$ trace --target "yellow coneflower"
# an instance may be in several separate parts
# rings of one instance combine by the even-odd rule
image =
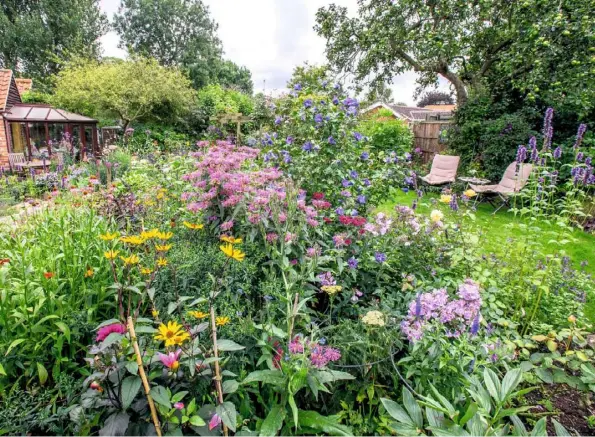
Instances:
[[[223,326],[230,322],[230,318],[229,317],[221,316],[220,317],[216,317],[216,325],[219,326]]]
[[[120,251],[116,251],[110,250],[111,251],[104,252],[104,256],[109,260],[113,260],[114,259],[118,256],[119,252]]]
[[[168,265],[168,261],[164,258],[160,257],[162,258],[158,258],[157,263],[158,266],[160,267],[164,267]]]
[[[188,314],[197,319],[203,319],[208,317],[209,315],[210,314],[200,311],[190,311]]]
[[[93,277],[94,273],[94,271],[91,267],[87,267],[87,269],[84,276],[87,278]]]
[[[146,231],[142,231],[141,233],[141,237],[146,240],[150,240],[151,239],[156,238],[159,231],[158,229],[151,229],[153,230]]]
[[[150,275],[153,271],[153,269],[145,267],[142,267],[141,269],[141,273],[146,275]]]
[[[111,241],[117,238],[119,234],[117,232],[113,233],[106,232],[108,233],[99,235],[99,238],[102,240],[107,241]]]
[[[158,328],[159,333],[155,335],[155,339],[159,341],[165,341],[165,346],[167,347],[177,345],[181,345],[185,341],[190,339],[190,335],[184,329],[181,325],[174,321],[170,321],[167,325],[161,324]]]
[[[183,224],[186,227],[190,229],[196,230],[200,230],[204,228],[204,224],[199,224],[191,223],[187,221],[184,221]]]
[[[134,254],[133,254],[128,257],[124,257],[120,256],[120,258],[124,263],[124,264],[128,266],[138,264],[140,260],[138,256]]]
[[[121,237],[120,240],[121,241],[128,244],[135,245],[140,245],[144,243],[145,239],[140,236],[136,235],[133,235],[129,236]]]
[[[228,244],[220,246],[220,250],[227,256],[230,258],[234,259],[237,261],[241,262],[243,261],[245,257],[245,253],[244,253],[239,249],[234,248],[233,244],[228,243]]]
[[[242,238],[235,238],[232,236],[225,236],[225,235],[220,237],[221,241],[228,242],[226,243],[233,244],[238,244],[242,243]]]
[[[158,239],[164,240],[168,240],[173,237],[173,233],[171,232],[158,232],[156,235]]]
[[[172,245],[170,244],[166,245],[156,245],[155,247],[158,252],[165,252],[169,251],[172,247]]]

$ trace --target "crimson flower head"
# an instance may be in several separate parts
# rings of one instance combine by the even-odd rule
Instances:
[[[324,217],[323,220],[324,222],[328,224],[328,223],[332,223],[333,221],[332,219],[328,217]]]
[[[113,333],[124,334],[126,331],[126,325],[119,323],[114,323],[109,325],[101,327],[98,331],[96,338],[96,342],[100,342],[106,339],[109,334]]]
[[[324,199],[325,195],[324,193],[320,192],[315,192],[314,194],[313,192],[312,198],[315,200],[320,200]]]
[[[45,271],[44,276],[46,279],[50,279],[54,277],[56,275],[52,272],[46,272]]]

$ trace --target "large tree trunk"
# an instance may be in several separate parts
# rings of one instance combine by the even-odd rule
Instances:
[[[445,70],[439,73],[445,78],[453,85],[455,89],[457,102],[456,102],[458,107],[463,106],[466,102],[468,98],[468,93],[466,87],[464,83],[459,76],[454,73],[447,70]]]

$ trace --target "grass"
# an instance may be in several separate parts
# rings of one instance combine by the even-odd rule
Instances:
[[[531,233],[539,236],[541,246],[545,254],[552,254],[563,252],[571,258],[574,265],[578,266],[583,260],[589,263],[584,267],[587,272],[595,274],[595,235],[584,232],[578,229],[574,229],[569,232],[568,242],[560,238],[561,227],[550,221],[523,218],[503,209],[494,214],[494,208],[486,203],[478,203],[474,218],[465,217],[462,222],[463,226],[473,226],[478,228],[482,235],[482,247],[486,253],[499,252],[507,238],[519,239],[529,237],[527,228],[519,225],[525,224],[532,227]],[[438,194],[428,193],[420,201],[417,212],[428,215],[432,209],[439,209],[444,213],[447,219],[454,216],[448,205],[437,202]],[[411,206],[416,196],[414,192],[406,193],[399,191],[394,193],[393,200],[380,206],[377,210],[379,212],[392,213],[396,204]]]

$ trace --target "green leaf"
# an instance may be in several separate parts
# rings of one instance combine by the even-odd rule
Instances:
[[[288,400],[290,406],[292,410],[293,417],[294,423],[296,424],[296,428],[297,430],[298,416],[298,410],[293,394],[290,394]]]
[[[2,364],[0,364],[0,375],[7,376],[7,374]]]
[[[222,384],[222,389],[224,394],[230,394],[236,392],[239,387],[239,383],[235,380],[224,380]]]
[[[131,417],[127,414],[122,412],[117,413],[113,414],[106,419],[103,428],[99,430],[99,436],[124,436],[126,432]]]
[[[539,368],[535,368],[535,373],[542,381],[546,383],[551,384],[554,382],[552,373],[549,369]]]
[[[279,385],[283,385],[286,379],[284,374],[279,370],[264,370],[260,371],[255,371],[250,373],[242,382],[242,384],[246,384],[254,382],[262,382],[266,384]]]
[[[265,419],[262,423],[259,435],[262,436],[276,436],[279,430],[281,429],[286,416],[286,411],[285,407],[278,405],[274,405]]]
[[[513,414],[510,418],[514,425],[514,430],[513,434],[517,436],[519,436],[526,437],[528,434],[525,426],[518,416]]]
[[[69,327],[63,322],[59,321],[58,322],[54,322],[54,323],[58,328],[65,336],[68,342],[70,343],[70,341],[71,335]]]
[[[48,373],[44,366],[40,363],[39,362],[35,364],[37,364],[37,368],[39,379],[41,385],[44,385],[48,378]]]
[[[172,407],[167,391],[164,387],[160,386],[156,386],[150,389],[150,394],[154,401],[170,410]]]
[[[329,435],[338,436],[352,436],[353,432],[351,428],[338,423],[338,416],[323,416],[314,411],[307,411],[299,410],[298,422],[299,426],[318,430]]]
[[[516,368],[507,372],[502,381],[500,392],[500,400],[503,402],[508,399],[508,398],[522,380],[522,372],[520,368]]]
[[[145,325],[139,325],[135,328],[135,332],[138,333],[143,333],[152,334],[157,332],[157,329],[151,326]]]
[[[5,356],[9,356],[8,355],[12,349],[25,341],[27,339],[21,338],[19,339],[17,339],[11,342],[10,346],[9,346],[7,351],[5,354]]]
[[[402,391],[403,395],[403,401],[405,408],[409,414],[414,423],[417,428],[423,428],[423,416],[422,411],[413,396],[411,392],[404,386]]]
[[[463,426],[471,419],[472,419],[477,412],[478,411],[478,407],[476,403],[474,402],[469,405],[469,406],[467,410],[463,416],[458,422],[459,426]]]
[[[397,403],[389,399],[385,398],[381,398],[380,400],[390,416],[397,421],[401,423],[409,425],[415,428],[415,423],[409,416],[405,410]]]
[[[171,401],[171,402],[175,403],[181,401],[185,396],[188,392],[189,391],[181,391],[172,396]]]
[[[206,425],[205,421],[199,416],[197,415],[191,416],[189,421],[192,426],[197,426],[197,427]]]
[[[238,344],[231,340],[226,339],[222,339],[217,341],[217,349],[220,351],[236,351],[240,350],[245,349],[245,347]]]
[[[138,364],[134,361],[129,361],[131,362],[127,362],[125,366],[129,373],[136,375],[138,374],[138,368],[139,370]]]
[[[547,418],[543,417],[536,423],[531,433],[531,437],[547,436],[547,432],[546,428],[547,422]]]
[[[570,434],[566,428],[556,420],[552,417],[552,422],[554,426],[554,428],[558,437],[566,436],[570,436]]]
[[[484,383],[487,389],[491,396],[495,401],[499,403],[500,399],[499,397],[501,389],[500,381],[497,375],[490,369],[486,367],[484,370]]]
[[[236,432],[236,412],[235,405],[230,402],[225,402],[218,405],[216,411],[218,415],[222,421],[232,432]]]
[[[131,404],[136,396],[141,386],[142,382],[139,376],[127,376],[122,382],[121,393],[122,403],[122,407],[125,411]]]

